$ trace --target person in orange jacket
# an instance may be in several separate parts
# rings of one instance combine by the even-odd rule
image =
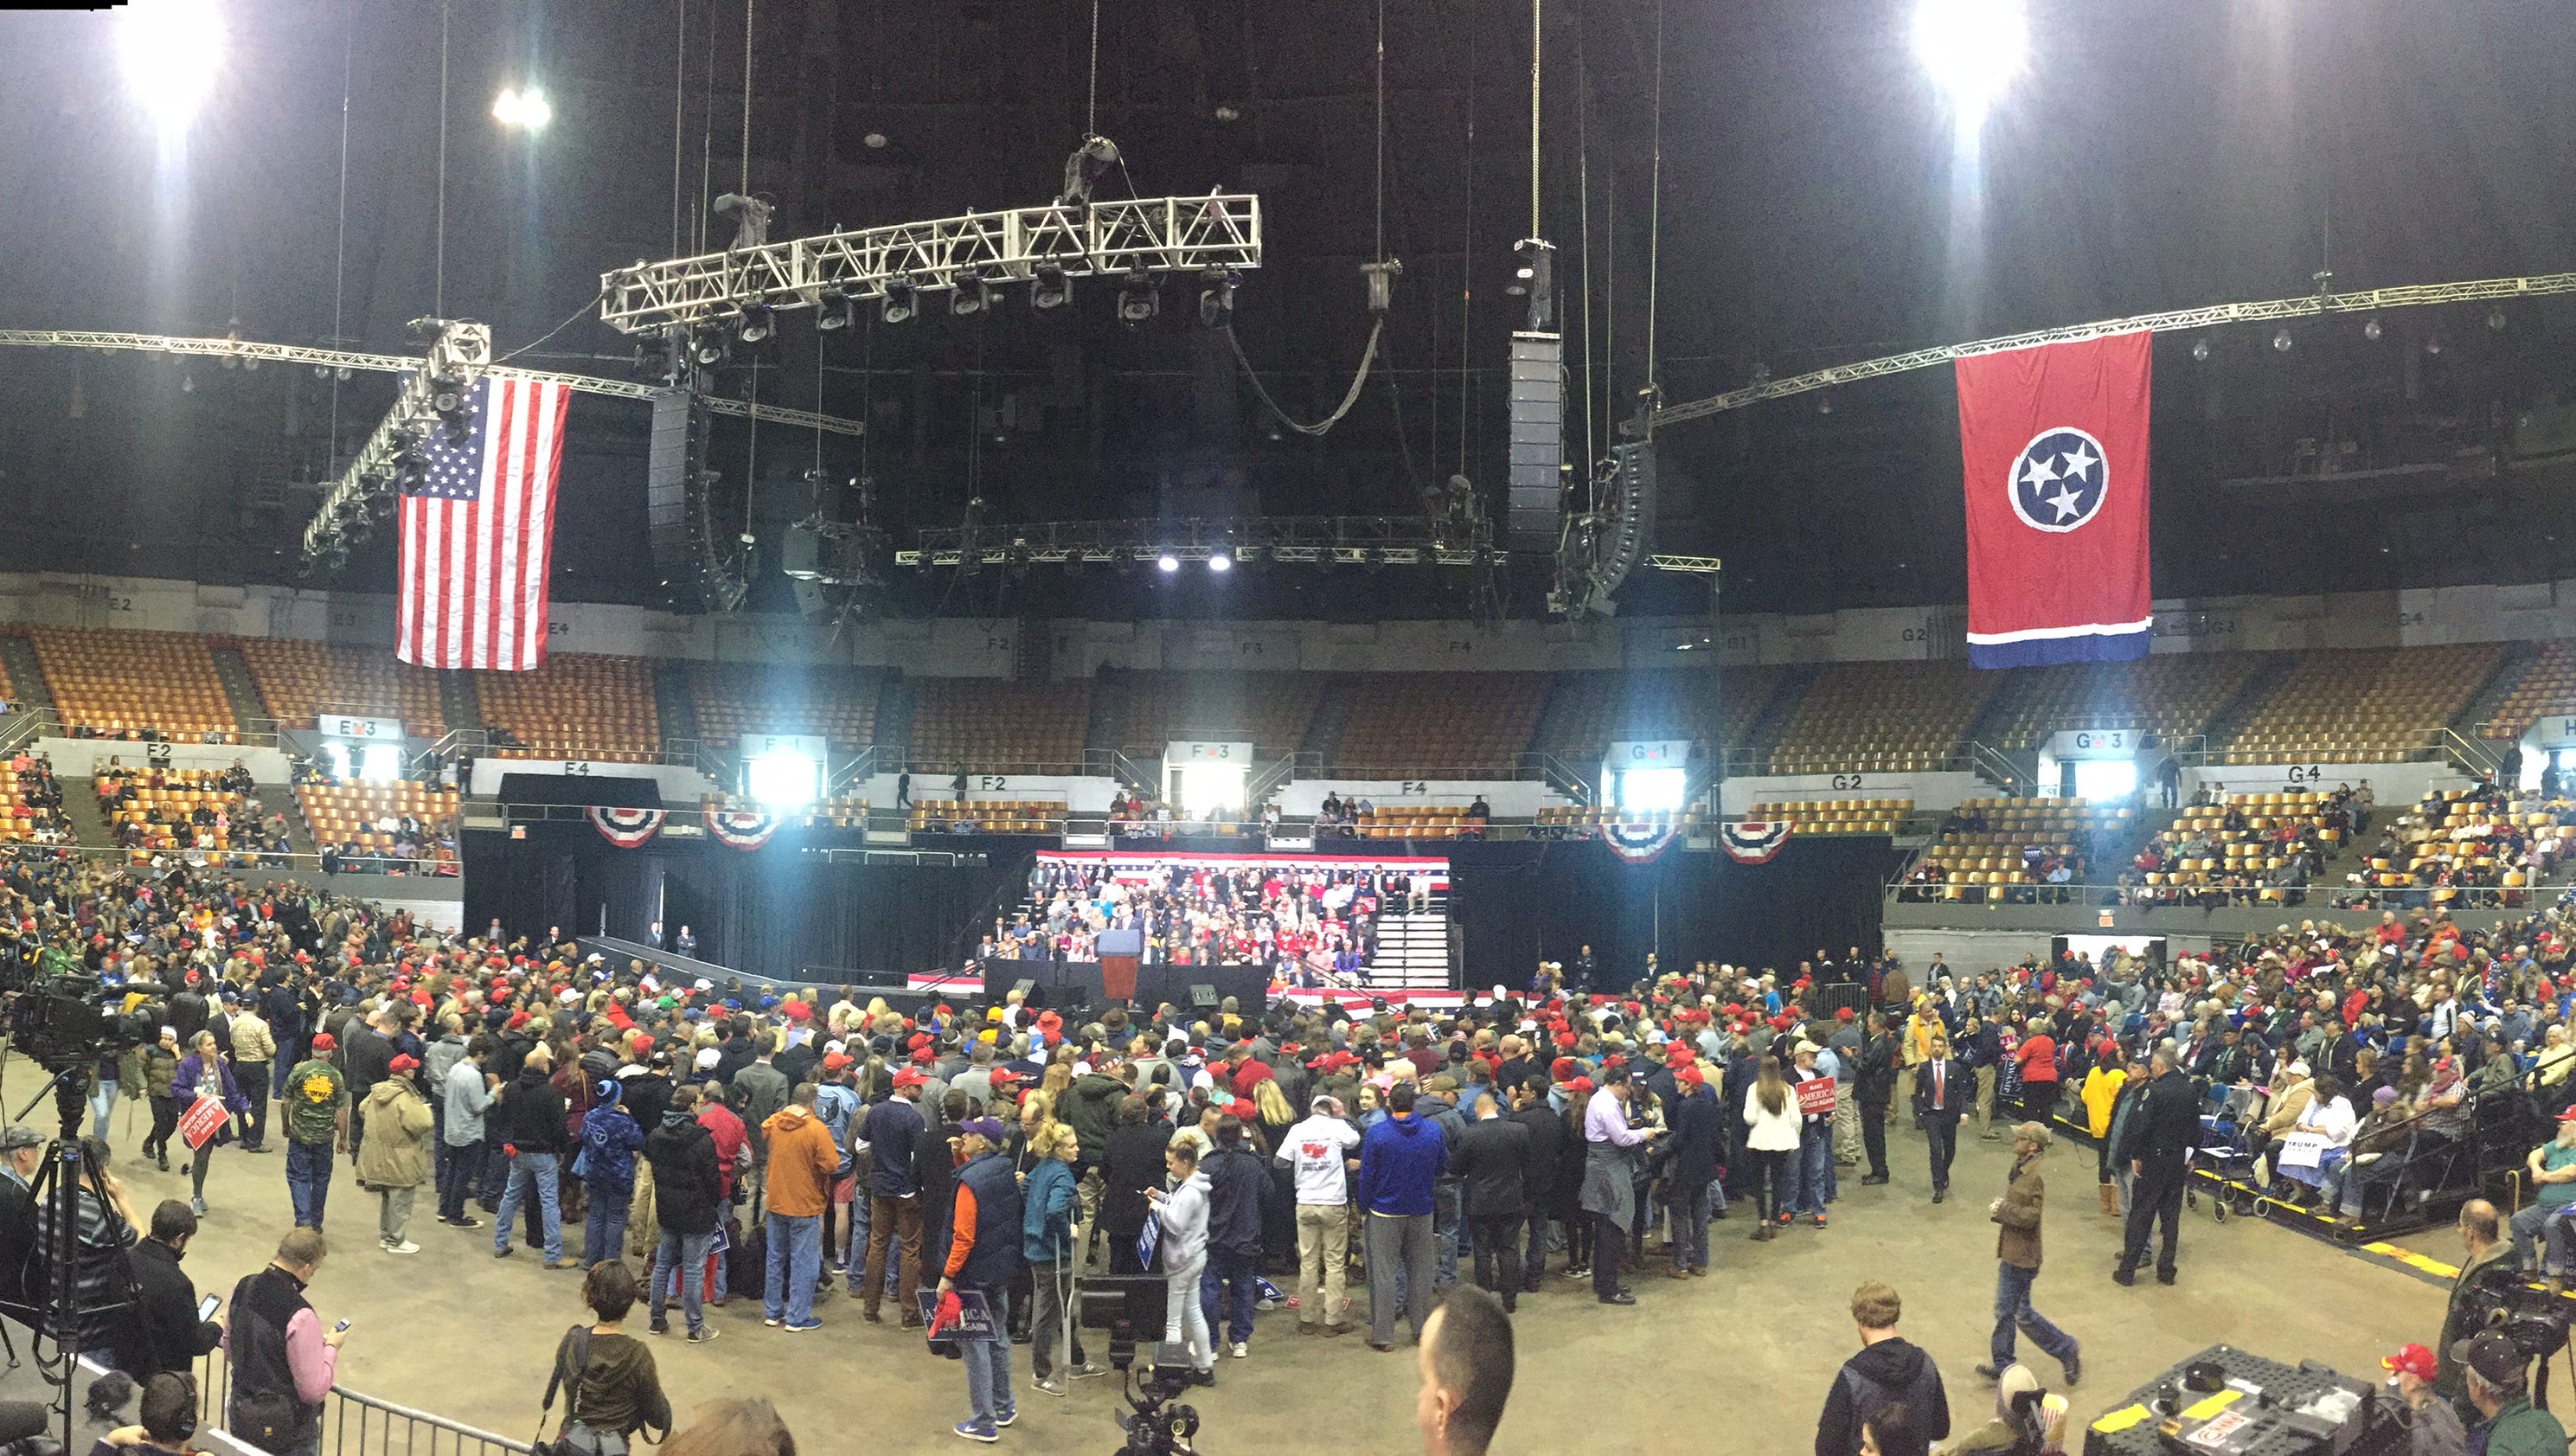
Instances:
[[[821,1223],[838,1167],[839,1153],[829,1128],[815,1112],[818,1085],[807,1081],[795,1087],[790,1102],[760,1125],[770,1148],[767,1185],[765,1324],[800,1333],[821,1327],[811,1308],[821,1268]]]

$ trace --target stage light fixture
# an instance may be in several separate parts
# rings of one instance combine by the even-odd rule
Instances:
[[[2507,318],[2500,306],[2490,307],[2485,320],[2486,326],[2490,331],[2501,332],[2507,327]]]
[[[2438,334],[2428,338],[2425,346],[2427,354],[2437,357],[2443,353],[2445,345],[2443,340]]]
[[[1914,45],[1917,57],[1950,101],[1960,127],[1974,130],[1994,100],[2022,69],[2028,42],[2027,23],[2021,0],[1920,0],[1915,14]]]
[[[1121,322],[1131,327],[1137,327],[1159,316],[1159,295],[1152,273],[1140,264],[1132,268],[1123,276],[1117,302],[1117,314]]]
[[[743,306],[737,326],[737,336],[744,344],[755,344],[771,338],[775,331],[775,322],[772,308],[768,304],[750,303]]]
[[[2276,352],[2287,353],[2294,347],[2294,338],[2285,327],[2277,330],[2270,343]]]
[[[783,750],[753,756],[744,763],[744,783],[749,796],[766,807],[783,810],[802,809],[816,798],[821,775],[820,766],[806,754]]]
[[[691,356],[696,364],[702,367],[718,367],[725,363],[729,354],[729,347],[721,334],[711,330],[699,333],[693,345]]]
[[[1199,296],[1199,318],[1204,327],[1217,328],[1230,325],[1234,308],[1234,293],[1240,277],[1231,269],[1210,268],[1201,275],[1202,286]]]
[[[143,0],[125,11],[118,37],[122,65],[137,100],[164,131],[184,131],[210,91],[224,51],[224,28],[212,0]]]
[[[1220,550],[1213,553],[1208,560],[1208,570],[1214,574],[1224,574],[1231,570],[1233,564],[1231,556],[1227,552]]]
[[[639,382],[667,382],[673,374],[673,343],[668,335],[653,335],[639,340],[635,348],[631,374]]]
[[[531,84],[519,88],[504,87],[497,96],[492,111],[494,119],[506,127],[531,133],[542,131],[553,118],[551,103],[541,89]]]
[[[1157,558],[1157,566],[1160,571],[1166,574],[1176,573],[1179,569],[1180,563],[1177,556],[1169,552],[1164,552]]]
[[[842,289],[827,287],[818,291],[816,329],[826,332],[837,331],[851,326],[855,320],[854,302]]]
[[[889,325],[900,324],[911,320],[917,313],[917,286],[909,277],[898,277],[887,281],[880,313],[881,321]]]
[[[953,317],[970,317],[984,312],[992,302],[993,290],[979,269],[970,268],[961,270],[956,277],[950,299],[950,310]]]
[[[2375,342],[2381,339],[2383,335],[2383,327],[2381,321],[2375,315],[2366,320],[2362,330],[2363,335],[2366,340]]]
[[[1054,264],[1042,264],[1032,270],[1030,300],[1032,309],[1042,311],[1062,308],[1070,303],[1071,283],[1062,267]]]
[[[2190,350],[2192,358],[2196,361],[2205,362],[2210,358],[2212,352],[2210,342],[2207,338],[2203,337],[2195,340]]]

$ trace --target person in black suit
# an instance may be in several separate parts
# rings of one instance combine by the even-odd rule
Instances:
[[[1916,1123],[1925,1132],[1929,1149],[1933,1203],[1945,1202],[1959,1121],[1973,1101],[1975,1084],[1973,1069],[1964,1061],[1953,1056],[1947,1034],[1935,1031],[1930,1038],[1931,1055],[1917,1068],[1913,1096],[1913,1110]]]
[[[2120,1262],[2113,1278],[2123,1286],[2135,1284],[2135,1270],[2145,1259],[2150,1228],[2160,1218],[2163,1231],[2156,1278],[2167,1286],[2175,1282],[2179,1226],[2190,1155],[2200,1135],[2198,1100],[2187,1077],[2174,1067],[2170,1053],[2160,1046],[2150,1058],[2150,1081],[2142,1103],[2113,1152],[2114,1162],[2128,1161],[2136,1179]]]
[[[1870,1011],[1867,1021],[1867,1036],[1855,1062],[1854,1087],[1864,1149],[1870,1170],[1861,1180],[1862,1186],[1883,1185],[1891,1181],[1887,1161],[1885,1125],[1901,1062],[1901,1045],[1882,1012]]]
[[[1526,1252],[1521,1264],[1523,1292],[1538,1293],[1545,1268],[1551,1209],[1561,1180],[1569,1131],[1564,1117],[1550,1108],[1546,1100],[1549,1084],[1543,1072],[1535,1069],[1523,1077],[1505,1083],[1511,1104],[1510,1120],[1529,1132],[1524,1184]]]
[[[1473,1105],[1476,1117],[1459,1136],[1451,1173],[1461,1181],[1464,1212],[1474,1250],[1475,1283],[1501,1297],[1506,1312],[1515,1310],[1524,1281],[1518,1232],[1526,1217],[1530,1132],[1523,1125],[1502,1116],[1491,1090],[1480,1094]]]

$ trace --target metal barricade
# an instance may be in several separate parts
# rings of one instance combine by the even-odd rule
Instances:
[[[320,1422],[321,1456],[533,1456],[532,1444],[335,1385],[326,1399]],[[202,1431],[222,1431],[229,1405],[229,1365],[220,1348],[202,1359],[198,1372],[199,1424]]]

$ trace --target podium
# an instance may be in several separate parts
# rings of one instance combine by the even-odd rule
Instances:
[[[1143,949],[1143,935],[1141,928],[1103,929],[1096,939],[1104,995],[1110,1000],[1122,1003],[1131,1002],[1135,996],[1138,971]]]

